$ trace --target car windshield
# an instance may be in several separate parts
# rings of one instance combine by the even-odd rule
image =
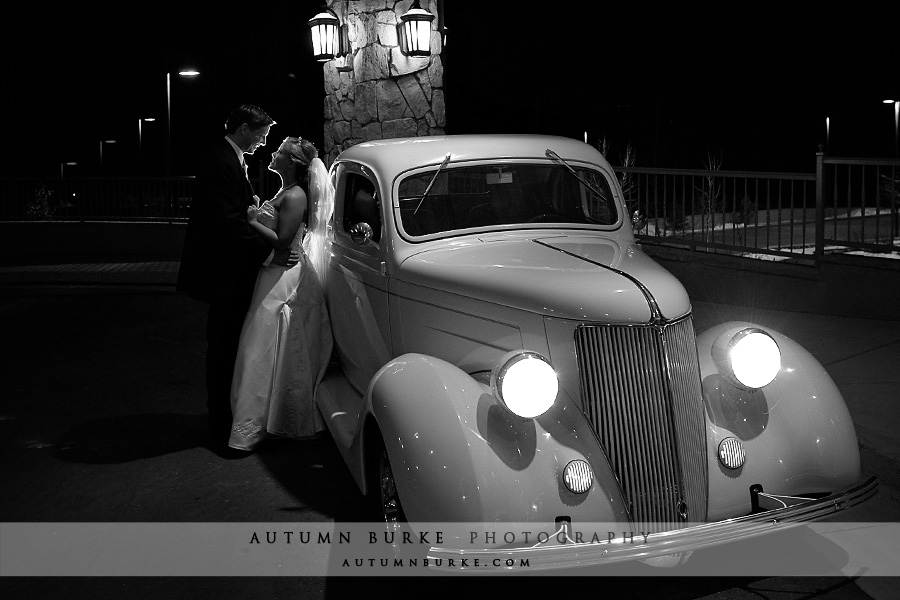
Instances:
[[[400,220],[404,231],[412,237],[472,228],[544,223],[587,225],[611,225],[617,223],[618,215],[609,183],[601,171],[575,166],[577,177],[564,166],[556,163],[505,163],[468,166],[446,167],[435,176],[436,169],[418,173],[403,180],[399,187]]]

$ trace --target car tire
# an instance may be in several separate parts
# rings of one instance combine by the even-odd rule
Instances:
[[[376,454],[377,492],[381,517],[389,531],[400,531],[406,520],[400,500],[387,451],[383,443],[381,443]]]
[[[371,493],[374,506],[374,511],[379,517],[383,526],[383,530],[379,537],[380,542],[391,546],[391,552],[395,559],[402,559],[423,558],[427,548],[423,548],[415,542],[416,538],[408,522],[401,503],[389,457],[383,442],[379,436],[378,443],[373,452],[372,484]]]

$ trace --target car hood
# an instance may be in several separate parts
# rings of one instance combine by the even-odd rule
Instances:
[[[663,318],[674,319],[690,312],[690,301],[681,283],[633,244],[623,247],[617,241],[597,236],[545,235],[543,236],[469,239],[452,245],[423,251],[408,258],[401,265],[399,274],[401,281],[525,310],[557,318],[616,323],[631,322],[642,323],[652,319],[651,305],[655,302]]]

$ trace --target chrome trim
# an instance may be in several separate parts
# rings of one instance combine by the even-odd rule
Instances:
[[[560,249],[539,240],[532,240],[537,244],[541,245],[547,248],[579,259],[612,272],[617,274],[627,279],[637,287],[645,297],[651,312],[651,324],[660,324],[665,321],[658,304],[651,292],[642,282],[632,275],[625,271],[609,266],[597,261],[591,260],[579,254]]]
[[[651,534],[646,543],[625,544],[609,542],[550,544],[508,549],[465,549],[441,547],[431,547],[427,554],[428,560],[445,559],[466,560],[479,559],[478,571],[507,571],[508,567],[502,566],[507,559],[512,559],[518,566],[520,560],[528,559],[528,571],[606,565],[618,562],[656,557],[690,551],[776,532],[784,527],[825,518],[858,505],[872,497],[877,492],[878,482],[874,476],[865,481],[822,498],[778,509],[712,523],[706,523],[685,528]],[[493,565],[494,559],[499,559],[501,566]],[[557,540],[556,536],[551,534],[549,540]],[[466,566],[459,566],[458,570],[466,570]]]
[[[703,522],[707,513],[708,476],[704,410],[699,383],[700,378],[692,320],[688,316],[663,325],[582,325],[577,328],[574,337],[584,413],[604,451],[619,484],[629,517],[638,526],[646,523],[663,524],[664,529],[677,527],[686,521]]]

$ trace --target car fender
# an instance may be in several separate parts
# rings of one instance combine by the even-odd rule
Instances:
[[[405,354],[389,362],[376,374],[369,389],[371,411],[381,432],[406,517],[411,522],[552,522],[560,516],[579,521],[627,522],[627,517],[614,476],[590,428],[576,405],[561,392],[551,410],[535,419],[524,419],[513,414],[492,395],[490,388],[449,362],[421,354]],[[561,476],[567,463],[575,459],[587,460],[594,472],[593,486],[587,493],[575,494],[566,489]]]
[[[713,520],[751,510],[749,486],[760,485],[765,493],[780,495],[816,494],[835,490],[856,482],[861,477],[859,451],[854,427],[847,407],[840,392],[823,366],[806,350],[793,340],[767,327],[745,322],[726,322],[718,325],[696,336],[707,422],[710,474],[708,519]],[[760,389],[752,391],[736,387],[720,374],[713,359],[712,346],[720,335],[729,337],[744,327],[764,329],[776,341],[781,353],[781,368],[773,382]],[[717,446],[726,437],[738,438],[746,453],[743,466],[734,470],[724,467],[717,458]],[[769,499],[770,507],[779,506],[777,501]]]

